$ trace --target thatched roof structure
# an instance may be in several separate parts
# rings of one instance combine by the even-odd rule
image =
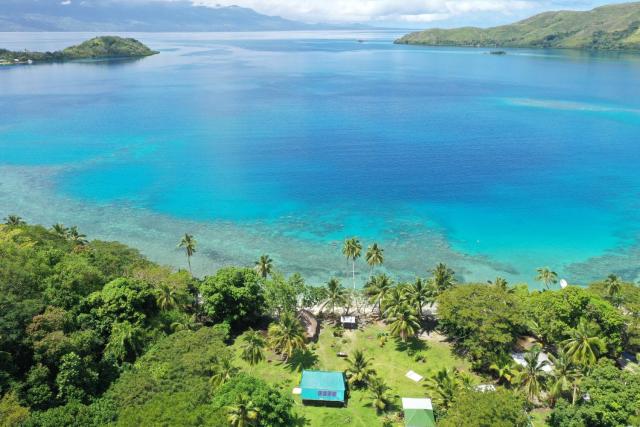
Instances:
[[[319,333],[319,323],[316,317],[309,311],[303,309],[298,312],[297,316],[298,318],[305,328],[306,332],[306,336],[308,340],[313,341],[317,340]]]

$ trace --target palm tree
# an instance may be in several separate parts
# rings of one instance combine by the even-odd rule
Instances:
[[[497,377],[498,384],[511,384],[515,374],[513,362],[510,360],[504,360],[496,362],[490,365],[489,369],[495,372]]]
[[[387,319],[392,317],[396,314],[404,309],[409,303],[406,287],[403,285],[398,285],[388,290],[384,298],[381,303],[383,308],[382,315]]]
[[[372,273],[373,269],[376,265],[382,265],[384,261],[384,254],[383,256],[384,249],[380,248],[377,243],[372,244],[374,245],[369,246],[365,255],[366,262],[371,268]]]
[[[87,244],[88,240],[86,239],[86,235],[79,232],[77,226],[72,226],[68,231],[67,235],[69,240],[77,246],[83,246]]]
[[[144,331],[140,328],[134,326],[128,321],[126,321],[112,324],[110,337],[105,349],[105,353],[109,354],[115,358],[117,362],[133,361],[142,353],[144,345]]]
[[[618,276],[614,274],[610,274],[605,281],[606,286],[608,295],[610,299],[617,302],[618,297],[620,293],[622,284]]]
[[[358,303],[358,299],[359,295],[358,295],[356,290],[348,289],[350,290],[345,290],[344,311],[345,316],[346,315],[350,315],[349,314],[353,306],[357,307]]]
[[[175,286],[171,286],[165,283],[160,283],[156,288],[156,303],[159,308],[163,311],[172,309],[180,306],[185,296],[181,294]]]
[[[537,268],[538,275],[535,279],[545,285],[546,289],[550,289],[550,285],[558,283],[557,282],[558,277],[557,273],[551,270],[547,267]]]
[[[534,345],[524,356],[525,366],[520,366],[515,381],[525,393],[529,400],[534,404],[544,390],[547,378],[547,373],[545,369],[550,363],[546,360],[541,360],[540,357],[542,350],[539,345]]]
[[[362,246],[360,242],[356,237],[351,237],[353,238],[346,239],[343,246],[342,253],[347,259],[352,261],[352,275],[353,287],[355,290],[355,262],[361,255]]]
[[[454,368],[442,368],[441,370],[428,377],[424,384],[433,399],[441,405],[446,411],[451,405],[457,393],[462,387],[459,377],[459,371]]]
[[[203,326],[202,323],[198,322],[197,315],[193,313],[190,317],[186,315],[181,319],[172,323],[171,327],[174,332],[189,330],[190,331],[194,331],[198,329]]]
[[[10,226],[19,226],[26,225],[26,223],[20,216],[14,215],[8,215],[8,216],[4,218],[5,224],[5,225]]]
[[[375,375],[375,370],[371,366],[372,359],[366,357],[363,351],[358,349],[353,352],[353,357],[345,359],[349,365],[347,371],[348,383],[355,387],[362,387],[368,384]]]
[[[546,329],[542,327],[538,321],[534,319],[527,319],[525,322],[529,331],[537,340],[539,342],[543,344],[547,341],[547,337],[545,335]]]
[[[249,363],[250,365],[254,365],[264,360],[264,354],[263,350],[265,346],[265,340],[259,332],[249,329],[242,337],[242,359]]]
[[[52,226],[51,231],[60,237],[65,239],[68,237],[69,229],[62,224],[61,223],[57,223]]]
[[[390,333],[394,336],[401,337],[399,338],[405,343],[408,337],[416,335],[420,328],[420,324],[417,317],[413,313],[412,309],[407,305],[403,305],[398,311],[389,318],[390,324]]]
[[[371,394],[372,403],[375,408],[378,415],[386,411],[392,403],[392,399],[388,392],[390,389],[382,378],[377,377],[370,380],[369,385],[369,390]]]
[[[335,308],[341,306],[345,305],[347,301],[347,293],[345,288],[341,285],[337,279],[331,278],[327,284],[326,291],[326,299],[322,306],[323,308],[327,305],[331,306],[332,314],[335,315]]]
[[[258,425],[259,413],[259,409],[250,399],[248,395],[244,394],[240,394],[237,398],[236,404],[226,407],[227,417],[227,421],[231,427],[249,427]]]
[[[369,297],[369,302],[373,304],[375,309],[377,305],[379,315],[381,315],[381,304],[390,290],[393,286],[392,280],[385,274],[380,274],[373,277],[365,284],[364,289],[365,296]]]
[[[444,264],[440,263],[434,268],[436,269],[431,270],[432,276],[430,279],[435,288],[436,292],[439,294],[452,287],[455,285],[455,272]]]
[[[435,293],[433,287],[421,279],[417,277],[416,281],[407,288],[407,296],[412,305],[415,307],[416,312],[419,321],[422,321],[422,317],[423,309],[424,305],[428,302],[432,302]]]
[[[576,402],[579,389],[579,381],[581,376],[579,370],[575,369],[572,361],[568,354],[564,351],[560,350],[557,356],[549,355],[549,357],[554,367],[551,378],[552,381],[549,390],[549,394],[553,404],[559,398],[566,393],[571,392],[573,405]]]
[[[471,373],[463,371],[458,371],[458,379],[461,387],[467,390],[473,390],[477,383],[476,379]]]
[[[603,339],[598,336],[600,331],[596,324],[590,323],[583,318],[580,321],[576,329],[571,332],[571,338],[564,341],[564,349],[575,365],[581,366],[588,369],[594,365],[602,353],[606,351],[606,345]]]
[[[508,293],[512,293],[514,292],[514,288],[510,287],[507,280],[501,277],[497,277],[494,281],[488,281],[488,283]]]
[[[188,262],[188,266],[191,276],[192,272],[190,260],[192,256],[196,253],[197,243],[193,235],[187,233],[183,237],[178,245],[178,248],[184,248],[185,250]]]
[[[272,273],[273,265],[273,260],[267,255],[262,255],[259,259],[255,264],[255,270],[264,280]]]
[[[230,357],[222,357],[217,359],[211,370],[212,374],[209,380],[211,385],[215,388],[220,386],[228,381],[232,378],[239,372],[239,368],[234,366]]]
[[[295,350],[305,348],[305,334],[303,326],[297,318],[291,313],[284,313],[278,322],[270,325],[268,330],[269,340],[272,347],[283,355],[285,360],[289,359]]]

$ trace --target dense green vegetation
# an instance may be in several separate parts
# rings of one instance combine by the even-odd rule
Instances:
[[[402,44],[410,44],[485,47],[571,48],[602,50],[640,50],[640,3],[624,3],[622,4],[603,6],[586,12],[568,11],[546,12],[512,24],[485,29],[473,27],[450,29],[432,29],[408,34],[395,42]]]
[[[372,243],[363,257],[372,276],[362,290],[349,289],[333,278],[325,285],[309,286],[298,273],[288,277],[276,272],[276,261],[263,254],[253,267],[227,267],[206,278],[194,278],[188,270],[177,271],[151,263],[134,250],[116,242],[89,241],[77,228],[57,224],[49,229],[28,225],[18,216],[8,216],[0,230],[0,426],[183,426],[402,425],[400,397],[428,397],[433,400],[438,423],[445,426],[522,426],[544,422],[552,426],[616,426],[640,424],[640,372],[638,368],[640,301],[640,287],[612,275],[587,287],[555,286],[551,269],[539,269],[538,276],[548,289],[530,292],[526,286],[512,287],[502,278],[483,284],[461,284],[449,267],[441,263],[411,283],[397,283],[390,277],[375,270],[385,261],[382,248]],[[291,392],[299,383],[301,370],[310,368],[345,371],[350,397],[346,408],[304,405]],[[298,315],[302,308],[316,313],[322,325],[318,341],[310,341]],[[364,247],[356,237],[346,240],[343,253],[350,262],[347,279],[350,283]],[[357,330],[344,330],[337,319],[343,312],[357,315],[362,326]],[[186,234],[178,246],[186,252],[186,266],[197,252],[196,238]],[[404,377],[410,369],[426,377],[419,384]],[[519,365],[511,356],[520,345],[523,357]]]
[[[137,40],[130,38],[123,38],[115,36],[103,36],[91,39],[75,46],[68,47],[61,51],[49,52],[32,52],[28,51],[16,52],[0,49],[0,65],[22,64],[27,63],[50,62],[84,59],[113,58],[132,58],[149,56],[159,53],[152,50]]]

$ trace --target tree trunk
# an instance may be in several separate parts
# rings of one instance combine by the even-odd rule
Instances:
[[[188,260],[188,268],[189,266],[190,275],[193,276],[192,271],[190,260],[190,256],[187,256]]]
[[[352,274],[353,288],[355,291],[355,258],[352,263]]]

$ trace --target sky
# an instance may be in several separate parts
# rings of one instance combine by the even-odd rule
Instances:
[[[261,13],[307,22],[344,23],[361,23],[379,26],[389,26],[409,28],[448,27],[466,25],[489,26],[513,22],[543,11],[564,9],[585,10],[608,3],[602,0],[192,0],[197,4],[211,6],[220,6],[236,5],[251,8]]]

